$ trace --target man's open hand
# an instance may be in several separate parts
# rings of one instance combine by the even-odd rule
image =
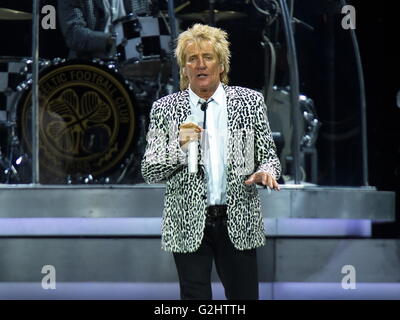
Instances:
[[[246,185],[250,185],[254,183],[255,183],[262,186],[267,186],[272,189],[277,190],[279,191],[280,189],[279,185],[276,181],[274,177],[270,174],[266,172],[257,172],[253,174],[244,182]]]

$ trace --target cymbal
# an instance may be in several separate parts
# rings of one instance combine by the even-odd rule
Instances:
[[[206,11],[189,13],[177,15],[177,17],[183,20],[194,21],[201,21],[205,23],[209,22],[210,18],[210,10],[204,10]],[[242,18],[246,17],[246,14],[240,12],[232,11],[224,11],[214,10],[214,16],[215,22],[235,19]]]
[[[14,10],[6,8],[0,8],[0,20],[31,20],[32,18],[32,14],[30,13]]]

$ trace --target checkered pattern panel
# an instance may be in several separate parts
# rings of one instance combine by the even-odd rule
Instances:
[[[26,78],[26,74],[24,71],[27,65],[22,59],[14,58],[9,58],[5,57],[0,59],[0,110],[4,111],[9,109],[9,104],[12,98],[12,94],[16,89],[19,84],[23,82]]]
[[[138,20],[127,20],[120,22],[120,24],[116,26],[117,40],[117,45],[124,44],[118,47],[123,60],[137,58],[140,60],[149,58],[151,59],[170,54],[170,44],[171,38],[166,21],[159,17],[158,18],[146,16],[147,17],[138,17]]]

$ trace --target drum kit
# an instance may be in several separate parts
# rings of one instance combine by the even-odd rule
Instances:
[[[146,16],[142,17],[129,15],[114,22],[116,53],[109,59],[65,59],[57,58],[50,60],[39,59],[39,143],[40,183],[49,184],[112,183],[133,183],[142,181],[140,173],[140,162],[144,151],[146,131],[151,103],[162,95],[173,92],[169,80],[171,69],[168,52],[171,39],[165,17]],[[30,183],[32,167],[32,114],[32,58],[1,56],[0,61],[0,183]],[[0,20],[28,20],[33,18],[30,13],[0,8]]]
[[[167,14],[161,11],[157,16],[138,16],[131,14],[114,21],[112,27],[115,37],[115,55],[110,59],[96,59],[88,60],[55,58],[51,60],[39,59],[39,144],[40,184],[76,184],[133,183],[142,182],[140,171],[140,163],[143,155],[151,105],[154,100],[173,91],[171,75],[171,32]],[[0,183],[30,183],[32,175],[32,132],[32,58],[0,56]],[[32,20],[32,14],[0,7],[0,20]],[[178,14],[179,19],[186,21],[204,21],[210,12]],[[213,10],[215,21],[240,18],[243,14],[230,11],[222,12]],[[182,6],[174,10],[178,13]]]

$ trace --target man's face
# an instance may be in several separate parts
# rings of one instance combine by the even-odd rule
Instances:
[[[189,42],[185,49],[185,63],[183,71],[188,78],[191,89],[200,97],[207,99],[214,93],[218,86],[220,81],[220,74],[224,71],[223,67],[218,60],[218,58],[210,41],[203,41],[198,44],[195,42]]]

